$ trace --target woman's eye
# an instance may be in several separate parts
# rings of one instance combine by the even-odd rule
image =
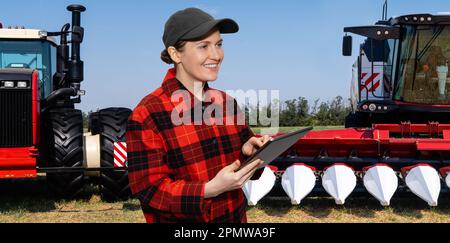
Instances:
[[[223,43],[221,43],[217,44],[218,47],[221,48],[223,47]]]
[[[208,45],[201,45],[200,48],[203,49],[207,49]]]

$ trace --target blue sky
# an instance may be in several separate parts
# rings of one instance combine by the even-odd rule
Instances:
[[[225,1],[192,1],[182,0],[160,1],[129,0],[125,1],[87,0],[72,1],[64,0],[23,0],[3,2],[0,11],[0,20],[5,26],[16,25],[53,31],[59,30],[63,24],[71,21],[70,13],[66,11],[66,6],[73,3],[79,3],[85,5],[87,9],[82,18],[82,24],[85,29],[85,38],[82,48],[82,58],[85,63],[85,80],[81,87],[88,92],[79,108],[86,111],[109,107],[125,107],[134,108],[143,97],[160,86],[164,75],[169,66],[160,60],[159,55],[163,48],[161,39],[165,22],[172,13],[188,7],[198,7],[208,12],[217,18],[231,17],[240,24],[240,33],[224,36],[225,59],[219,80],[210,86],[223,90],[251,89],[262,90],[279,90],[281,100],[305,97],[310,100],[320,99],[325,102],[338,95],[348,98],[350,91],[351,67],[357,56],[349,58],[341,55],[343,28],[347,26],[367,25],[374,24],[382,15],[383,0],[347,0],[337,1],[327,0],[305,1],[270,0],[248,1],[229,0]],[[450,12],[450,4],[448,0],[390,0],[388,16],[396,16],[412,13],[427,13]],[[361,38],[355,38],[354,43],[355,53]]]

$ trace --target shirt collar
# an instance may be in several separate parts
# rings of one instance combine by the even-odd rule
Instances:
[[[186,87],[176,78],[176,72],[174,68],[170,69],[169,69],[164,79],[162,86],[163,91],[165,92],[168,97],[172,97],[173,93],[177,91],[182,90],[188,91]],[[204,92],[211,90],[207,82],[204,86]],[[194,96],[190,91],[191,98],[194,98]]]

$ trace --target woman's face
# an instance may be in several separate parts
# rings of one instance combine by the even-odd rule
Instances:
[[[205,82],[217,80],[221,64],[224,58],[224,52],[222,48],[222,40],[220,32],[217,30],[207,37],[198,41],[188,41],[182,51],[177,53],[179,59],[177,62],[177,76],[184,79],[186,81],[196,81]]]

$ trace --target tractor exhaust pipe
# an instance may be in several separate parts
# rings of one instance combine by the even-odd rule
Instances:
[[[72,12],[72,28],[69,33],[70,24],[66,24],[62,27],[61,32],[50,33],[52,36],[61,35],[61,43],[57,50],[57,68],[56,73],[53,78],[55,91],[54,91],[45,99],[42,102],[44,110],[52,106],[64,98],[66,104],[69,103],[81,103],[80,95],[84,95],[84,91],[80,90],[80,84],[84,79],[84,64],[80,57],[80,44],[82,43],[84,35],[84,28],[80,26],[81,24],[81,13],[87,10],[83,5],[71,5],[67,7],[68,11]],[[71,54],[69,59],[69,48],[68,43],[71,43]],[[71,32],[71,40],[67,41],[67,35]],[[78,96],[78,98],[70,100],[71,96]]]
[[[71,57],[69,63],[69,68],[68,79],[70,83],[78,83],[78,84],[84,80],[84,66],[83,62],[80,58],[80,44],[82,43],[84,35],[84,28],[80,26],[81,24],[81,13],[87,10],[83,5],[71,5],[67,7],[68,11],[72,12],[72,27],[71,44],[72,42],[71,49]]]

